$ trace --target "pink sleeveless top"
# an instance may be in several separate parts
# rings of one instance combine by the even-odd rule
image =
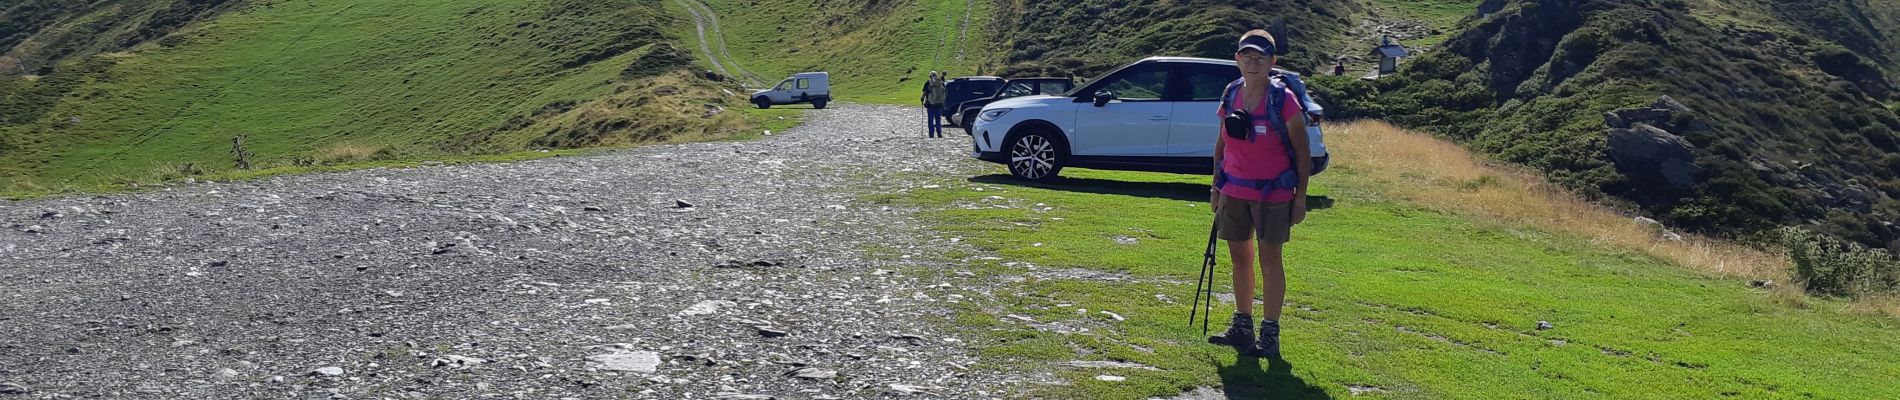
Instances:
[[[1241,104],[1240,91],[1227,91],[1235,94],[1234,98],[1224,99],[1224,104],[1231,104],[1232,108],[1222,108],[1217,111],[1219,118],[1225,119],[1232,109],[1247,109],[1249,115],[1253,115],[1254,131],[1257,136],[1254,140],[1235,139],[1220,131],[1219,136],[1223,142],[1222,169],[1232,177],[1251,180],[1270,180],[1278,177],[1288,169],[1294,168],[1285,146],[1277,135],[1282,133],[1284,126],[1271,126],[1271,120],[1265,117],[1267,104],[1256,104],[1251,107]],[[1243,185],[1229,184],[1219,190],[1222,194],[1239,199],[1272,203],[1290,202],[1294,195],[1293,189],[1271,190],[1267,193]],[[1280,112],[1285,120],[1294,120],[1301,117],[1297,97],[1290,91],[1280,90],[1282,83],[1275,81],[1276,89],[1268,93],[1280,92],[1285,96]]]

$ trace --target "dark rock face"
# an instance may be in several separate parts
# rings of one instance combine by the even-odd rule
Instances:
[[[1695,146],[1671,131],[1694,131],[1708,129],[1707,125],[1692,116],[1692,110],[1668,96],[1663,96],[1650,106],[1616,110],[1605,113],[1605,123],[1611,128],[1608,139],[1608,151],[1616,169],[1636,183],[1646,186],[1658,185],[1679,190],[1688,188],[1699,180],[1704,172],[1702,168],[1695,165]]]
[[[1563,37],[1583,24],[1583,15],[1579,2],[1555,1],[1526,4],[1513,15],[1492,19],[1464,32],[1462,37],[1447,42],[1448,50],[1461,54],[1474,62],[1489,61],[1489,88],[1500,96],[1508,96],[1516,92],[1517,87],[1532,76],[1538,68],[1548,62]],[[1503,10],[1505,1],[1489,1],[1479,7],[1487,14]]]
[[[1660,183],[1674,189],[1687,189],[1699,179],[1703,170],[1695,165],[1694,146],[1679,136],[1646,124],[1638,123],[1629,128],[1612,128],[1608,140],[1609,152],[1617,171],[1636,181],[1646,183]]]

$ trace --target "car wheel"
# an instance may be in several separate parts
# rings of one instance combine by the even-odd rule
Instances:
[[[973,112],[964,112],[961,119],[960,127],[968,133],[971,133],[976,118]]]
[[[817,99],[812,101],[812,104],[815,109],[823,109],[826,107],[827,99]]]
[[[770,109],[771,103],[768,99],[762,98],[757,98],[752,101],[759,109]]]
[[[1021,179],[1046,182],[1054,179],[1063,167],[1063,162],[1066,157],[1065,150],[1055,140],[1051,134],[1041,130],[1035,130],[1016,136],[1010,143],[1008,168],[1012,175]]]

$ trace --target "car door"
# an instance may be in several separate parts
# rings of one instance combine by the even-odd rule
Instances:
[[[1168,151],[1168,135],[1173,106],[1163,98],[1167,90],[1170,71],[1164,64],[1145,64],[1124,69],[1090,86],[1086,93],[1075,93],[1078,98],[1072,141],[1074,154],[1084,156],[1149,157],[1166,155]],[[1103,91],[1111,92],[1117,98],[1099,107],[1091,102],[1094,94]]]
[[[791,97],[802,101],[808,97],[811,90],[811,78],[796,78],[795,80],[794,89],[792,90]]]
[[[792,101],[795,82],[796,78],[789,78],[777,84],[772,90],[767,92],[767,96],[772,102],[782,104],[788,103]]]
[[[1181,68],[1176,81],[1180,89],[1173,93],[1173,116],[1169,135],[1168,156],[1173,157],[1211,157],[1215,141],[1220,134],[1219,102],[1227,85],[1239,78],[1240,73],[1236,67],[1228,65],[1199,64]]]

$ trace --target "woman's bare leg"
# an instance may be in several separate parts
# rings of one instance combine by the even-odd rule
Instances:
[[[1255,295],[1255,278],[1253,273],[1254,255],[1254,243],[1251,239],[1242,241],[1227,241],[1232,261],[1232,274],[1235,302],[1236,314],[1253,315],[1252,308],[1253,299]],[[1277,311],[1269,310],[1273,312],[1277,317]]]
[[[1263,317],[1267,320],[1278,321],[1282,314],[1287,289],[1285,279],[1283,259],[1283,244],[1264,244],[1259,247],[1260,265],[1264,287],[1264,310]],[[1236,262],[1236,269],[1241,266]]]

